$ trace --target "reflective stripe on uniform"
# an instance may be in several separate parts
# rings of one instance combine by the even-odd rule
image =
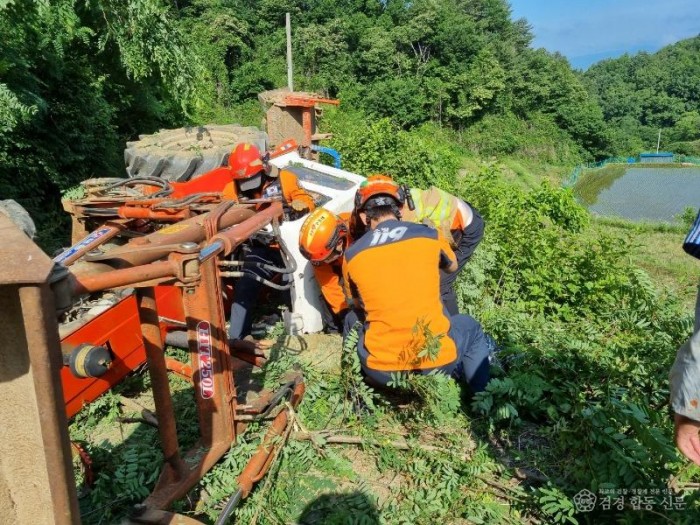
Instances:
[[[416,188],[411,188],[410,191],[414,202],[415,208],[414,212],[416,216],[417,222],[422,221],[423,217],[424,209],[424,205],[422,197],[423,192],[424,191]]]
[[[442,190],[438,190],[439,192],[440,198],[436,207],[436,209],[438,212],[438,217],[437,224],[443,225],[449,216],[450,216],[453,209],[452,202],[455,198]]]

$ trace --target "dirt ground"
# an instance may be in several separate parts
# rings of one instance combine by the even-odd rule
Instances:
[[[281,351],[292,353],[298,356],[302,362],[317,370],[325,372],[336,372],[340,370],[340,359],[342,351],[342,339],[340,335],[319,333],[317,334],[307,334],[303,336],[291,335],[287,335],[280,337],[278,341]]]

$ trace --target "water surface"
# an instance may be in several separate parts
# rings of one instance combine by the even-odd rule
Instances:
[[[622,167],[618,170],[612,170],[600,176],[594,172],[584,175],[574,189],[577,198],[595,215],[620,217],[634,221],[667,222],[676,222],[678,217],[687,207],[700,208],[700,168],[627,168]]]

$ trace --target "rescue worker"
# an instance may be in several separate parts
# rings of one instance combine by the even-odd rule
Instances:
[[[273,170],[256,146],[248,143],[242,143],[237,145],[229,157],[228,164],[232,174],[232,180],[223,190],[224,197],[238,202],[247,199],[280,198],[287,208],[287,213],[293,217],[311,211],[315,208],[314,198],[299,186],[296,175],[288,170]],[[256,303],[262,284],[256,277],[268,280],[274,277],[275,272],[269,269],[255,267],[245,269],[246,276],[239,279],[235,286],[233,303],[231,309],[229,336],[231,348],[243,350],[262,349],[270,346],[270,341],[243,341],[250,334],[252,325],[251,310]],[[244,262],[254,262],[279,267],[284,266],[279,250],[270,246],[270,240],[261,235],[252,238],[250,250],[244,255]]]
[[[350,242],[348,222],[351,213],[336,215],[323,208],[317,208],[307,217],[300,231],[299,243],[300,253],[310,261],[322,294],[321,313],[325,331],[329,333],[337,333],[342,330],[344,318],[348,311],[348,307],[342,285],[342,268],[343,254]]]
[[[484,390],[489,378],[489,346],[481,325],[468,315],[447,316],[441,303],[438,267],[449,273],[457,270],[458,262],[446,239],[436,230],[425,225],[401,221],[401,210],[406,200],[406,191],[387,177],[374,177],[364,181],[356,193],[355,204],[357,218],[370,229],[346,250],[343,267],[346,294],[352,299],[355,310],[345,317],[345,336],[358,319],[361,323],[357,349],[363,372],[370,382],[386,386],[394,372],[414,372],[424,374],[437,370],[467,384],[474,393]]]
[[[232,181],[225,186],[223,192],[224,197],[238,202],[247,199],[253,199],[281,197],[287,206],[296,212],[303,213],[313,210],[315,206],[313,197],[300,187],[296,176],[293,172],[283,169],[279,171],[268,163],[269,157],[267,153],[263,158],[260,151],[255,145],[248,143],[242,143],[237,145],[229,156],[228,165],[231,171]]]
[[[417,223],[423,222],[439,230],[450,243],[456,256],[458,266],[456,272],[449,273],[441,270],[440,275],[440,291],[443,303],[449,315],[458,315],[459,309],[454,287],[457,277],[473,254],[483,237],[484,233],[484,222],[481,216],[471,205],[456,197],[436,187],[432,186],[428,191],[411,187],[410,192],[414,207],[413,211],[406,205],[402,213],[402,220]]]
[[[456,272],[449,273],[440,269],[440,291],[443,303],[449,315],[455,315],[460,312],[454,287],[457,277],[473,254],[484,235],[484,221],[478,212],[468,203],[436,187],[433,186],[427,190],[412,188],[406,196],[411,205],[402,207],[401,219],[408,222],[424,223],[438,229],[449,242],[457,258],[458,268]],[[358,239],[365,229],[365,225],[354,216],[351,220],[353,233]],[[368,176],[368,180],[391,180],[389,176],[378,174]]]

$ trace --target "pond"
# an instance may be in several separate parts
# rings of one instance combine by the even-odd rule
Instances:
[[[588,208],[591,213],[603,216],[620,217],[633,221],[664,222],[677,222],[677,217],[688,207],[695,209],[700,208],[700,167],[681,168],[629,167],[622,165],[610,165],[603,169],[583,175],[574,187],[574,192],[578,200]]]

